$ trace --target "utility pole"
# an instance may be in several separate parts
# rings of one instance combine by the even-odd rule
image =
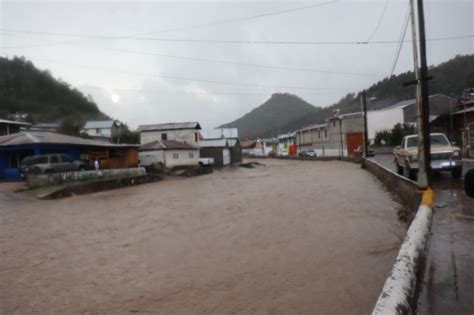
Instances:
[[[364,120],[364,138],[363,136],[364,144],[363,142],[364,148],[364,157],[367,158],[368,156],[368,141],[367,114],[367,99],[366,90],[363,90],[362,95],[363,118]]]
[[[426,54],[426,44],[424,23],[423,0],[417,0],[418,8],[418,25],[420,36],[420,67],[418,61],[418,55],[416,25],[414,5],[414,0],[410,0],[410,11],[412,31],[413,51],[414,64],[416,79],[416,91],[418,110],[418,162],[419,166],[418,173],[418,186],[422,189],[428,188],[430,184],[431,163],[430,148],[429,106],[429,99],[428,82]]]

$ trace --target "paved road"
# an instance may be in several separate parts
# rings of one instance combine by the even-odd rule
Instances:
[[[0,197],[0,314],[324,314],[367,314],[371,312],[395,259],[407,227],[396,219],[399,205],[380,183],[358,165],[344,162],[319,162],[272,160],[257,160],[268,165],[251,169],[231,168],[194,178],[175,178],[156,183],[52,201]]]
[[[420,314],[463,314],[470,315],[474,314],[474,200],[465,195],[463,189],[463,179],[452,179],[449,173],[443,173],[433,177],[433,187],[436,193],[437,205],[434,210],[434,216],[431,231],[432,235],[428,244],[427,268],[424,277],[424,284],[422,288],[420,308]],[[395,171],[392,155],[378,155],[373,159]],[[472,163],[464,162],[463,167],[464,173],[473,166]]]

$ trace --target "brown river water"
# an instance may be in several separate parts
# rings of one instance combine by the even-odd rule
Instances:
[[[57,200],[41,201],[23,193],[0,194],[0,314],[339,314],[366,314],[370,312],[390,271],[405,232],[405,225],[397,221],[397,211],[401,207],[373,176],[352,163],[272,160],[258,160],[266,165],[250,169],[234,167],[195,178],[169,178],[161,182]]]

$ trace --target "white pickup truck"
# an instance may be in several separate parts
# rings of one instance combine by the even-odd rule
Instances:
[[[462,176],[462,162],[460,148],[451,145],[451,144],[445,135],[441,133],[431,133],[430,136],[431,160],[431,169],[434,171],[451,171],[453,177],[458,178]],[[400,146],[395,147],[393,151],[394,159],[397,169],[398,174],[403,175],[411,179],[415,179],[418,171],[418,135],[408,135],[403,138]]]
[[[202,166],[210,166],[214,165],[214,158],[209,158],[203,157],[205,158],[199,158],[199,165]]]

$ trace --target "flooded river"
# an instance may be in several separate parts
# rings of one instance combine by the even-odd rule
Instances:
[[[349,163],[271,160],[258,160],[267,165],[249,169],[234,167],[196,178],[172,178],[156,183],[52,201],[39,201],[21,194],[8,197],[1,195],[0,208],[0,314],[215,314],[366,314],[371,311],[393,263],[405,232],[405,226],[397,221],[397,212],[400,207],[375,179],[358,165]]]

